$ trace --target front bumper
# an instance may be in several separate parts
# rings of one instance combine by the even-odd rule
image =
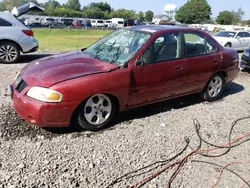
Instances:
[[[21,93],[17,93],[19,92],[13,88],[13,85],[10,85],[9,88],[10,94],[13,101],[13,105],[15,109],[16,112],[25,120],[30,123],[35,124],[41,127],[65,127],[69,126],[73,112],[80,103],[81,102],[69,102],[53,103],[49,103],[38,101],[27,96],[26,97],[26,93],[29,88],[24,89]]]

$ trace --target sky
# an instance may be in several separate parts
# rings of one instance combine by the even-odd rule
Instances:
[[[156,0],[155,3],[151,0],[105,0],[101,2],[105,2],[106,2],[110,4],[112,8],[117,9],[119,8],[132,9],[136,11],[142,11],[144,12],[148,10],[152,10],[155,14],[159,14],[163,13],[163,9],[166,4],[174,4],[178,7],[182,6],[183,4],[187,2],[187,0]],[[227,10],[232,11],[230,10],[234,10],[237,11],[240,7],[245,11],[245,15],[242,19],[250,19],[250,10],[249,12],[250,4],[250,0],[236,0],[238,1],[232,0],[207,0],[210,5],[211,5],[213,17],[216,17],[220,11]],[[83,6],[88,4],[92,2],[100,2],[102,1],[100,0],[80,0],[81,5]],[[58,0],[61,4],[67,2],[67,0]],[[46,2],[46,0],[37,0],[40,2]]]

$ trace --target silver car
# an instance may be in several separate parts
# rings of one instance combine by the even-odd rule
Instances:
[[[26,53],[33,52],[37,50],[38,50],[38,41],[33,38],[34,35],[32,30],[31,29],[27,27],[17,19],[17,17],[22,15],[30,10],[38,10],[43,11],[44,9],[40,7],[33,3],[28,3],[18,8],[14,8],[11,13],[9,12],[0,12],[0,63],[13,63],[17,62],[20,56],[20,53]]]

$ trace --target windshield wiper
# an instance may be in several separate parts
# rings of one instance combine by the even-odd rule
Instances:
[[[113,57],[111,61],[108,63],[112,63],[116,61],[120,55],[120,46],[119,46],[116,51],[116,52]]]

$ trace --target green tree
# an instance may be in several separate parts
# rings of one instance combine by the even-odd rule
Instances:
[[[234,12],[236,11],[232,11],[233,17],[233,21],[232,22],[233,24],[237,24],[241,22],[243,17],[245,14],[245,12],[240,8],[239,7],[238,11]]]
[[[6,9],[4,2],[1,1],[0,4],[0,11],[5,11]]]
[[[60,3],[58,1],[52,0],[48,0],[47,3],[46,1],[44,5],[45,9],[45,14],[52,15],[53,15],[53,13],[57,7],[61,7]]]
[[[218,23],[224,25],[229,25],[233,23],[234,15],[232,12],[228,11],[223,11],[221,12],[220,12],[216,20],[217,22]]]
[[[80,2],[78,1],[80,0],[68,0],[68,1],[65,5],[67,8],[78,11],[79,9],[80,11],[81,6]]]
[[[145,20],[149,22],[152,22],[153,16],[154,18],[154,13],[151,11],[149,10],[145,12]]]
[[[115,10],[117,11],[113,11],[110,13],[110,17],[114,18],[118,18],[131,19],[135,19],[136,17],[136,12],[134,10],[120,9]]]
[[[176,17],[175,15],[176,20],[182,23],[190,24],[197,23],[204,23],[209,21],[210,20],[211,12],[211,7],[206,0],[191,0],[189,1],[179,8],[179,9],[176,13]]]
[[[138,14],[138,19],[142,21],[144,21],[144,14],[141,10]]]
[[[111,8],[110,4],[109,4],[105,2],[106,3],[102,2],[98,2],[100,3],[91,3],[89,6],[89,8],[98,8],[102,11],[106,11],[110,13],[111,12]]]

